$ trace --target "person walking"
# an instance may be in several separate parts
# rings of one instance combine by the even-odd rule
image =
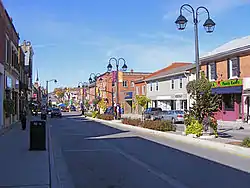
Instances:
[[[26,128],[26,120],[27,120],[26,116],[27,114],[25,106],[23,110],[21,113],[21,117],[20,118],[21,120],[22,130],[25,130]]]

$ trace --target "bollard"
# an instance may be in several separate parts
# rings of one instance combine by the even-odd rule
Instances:
[[[44,121],[31,121],[30,124],[30,149],[28,150],[46,150],[46,122]]]

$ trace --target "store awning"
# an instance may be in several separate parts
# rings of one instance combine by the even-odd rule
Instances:
[[[242,93],[242,86],[237,86],[233,87],[222,87],[212,88],[212,93],[221,94],[233,94]]]

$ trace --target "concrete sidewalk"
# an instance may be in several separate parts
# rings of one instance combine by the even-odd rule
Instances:
[[[5,133],[0,136],[0,171],[0,188],[12,187],[19,188],[24,188],[28,187],[37,188],[49,188],[50,181],[49,180],[49,158],[48,147],[46,151],[29,151],[29,121],[27,121],[27,128],[25,131],[21,130],[21,126],[20,123],[15,124],[12,129]]]

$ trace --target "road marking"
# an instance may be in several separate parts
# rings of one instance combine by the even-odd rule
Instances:
[[[176,179],[162,172],[157,171],[153,169],[147,164],[140,160],[136,158],[131,155],[127,154],[120,149],[113,145],[109,144],[105,141],[101,141],[103,142],[107,145],[111,146],[115,151],[123,156],[129,160],[133,162],[147,170],[147,171],[152,173],[154,175],[158,177],[169,184],[175,188],[190,188],[180,182]]]
[[[111,149],[82,149],[80,150],[62,150],[65,152],[103,152],[110,151],[115,152]]]

